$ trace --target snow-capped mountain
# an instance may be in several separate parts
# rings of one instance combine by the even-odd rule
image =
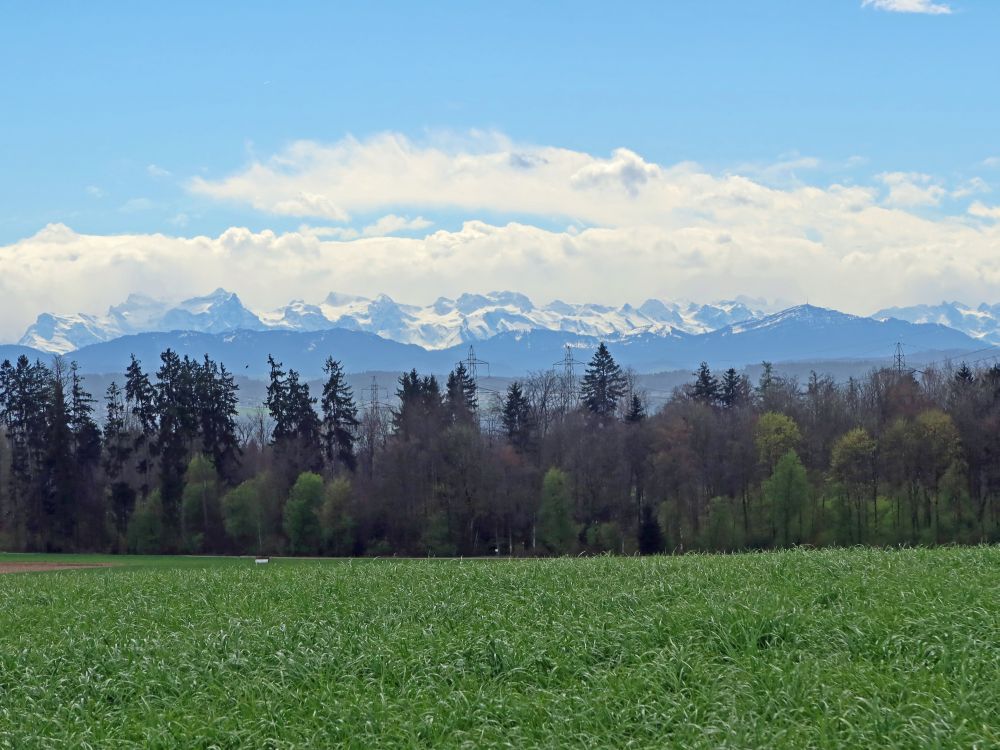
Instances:
[[[236,329],[261,330],[265,327],[258,317],[246,308],[235,294],[220,288],[208,295],[185,300],[174,306],[143,295],[132,294],[123,303],[110,307],[105,315],[42,313],[20,339],[18,344],[47,352],[64,354],[92,344],[113,340],[125,335],[157,331],[186,330],[210,333],[218,333]]]
[[[481,341],[502,333],[541,330],[556,331],[578,335],[614,338],[649,333],[666,335],[674,329],[687,333],[703,333],[734,322],[762,316],[762,312],[741,301],[728,301],[705,305],[669,303],[658,300],[648,300],[637,308],[629,304],[617,307],[588,304],[571,304],[557,300],[538,307],[525,295],[507,291],[484,294],[464,294],[455,299],[441,297],[427,307],[400,303],[383,294],[373,299],[331,293],[319,306],[297,301],[261,317],[267,325],[278,328],[315,331],[333,327],[373,333],[393,341],[416,344],[428,349],[440,349],[467,342]]]
[[[865,369],[878,364],[891,365],[895,342],[906,341],[908,358],[923,362],[943,362],[980,349],[983,342],[951,328],[933,323],[911,323],[895,319],[885,321],[804,305],[753,321],[735,324],[708,333],[692,334],[673,329],[666,334],[642,332],[614,339],[542,329],[502,332],[475,344],[475,354],[485,364],[480,373],[504,377],[518,377],[532,371],[561,368],[566,346],[571,346],[576,361],[587,362],[602,340],[607,340],[616,361],[641,373],[692,371],[703,360],[715,369],[753,365],[765,360],[778,363],[864,362]],[[437,350],[394,341],[370,332],[333,328],[316,332],[271,328],[211,333],[183,331],[141,333],[83,347],[71,355],[84,374],[123,373],[133,354],[152,370],[165,348],[200,359],[205,353],[246,378],[264,379],[268,372],[268,353],[307,379],[321,378],[326,357],[338,358],[350,374],[370,371],[399,372],[414,368],[443,376],[469,353],[466,342]],[[24,354],[31,359],[44,353],[21,346],[0,346],[0,361]]]
[[[956,301],[944,302],[934,305],[918,305],[906,307],[893,307],[880,310],[871,317],[880,320],[894,318],[914,323],[937,323],[963,332],[973,337],[978,338],[989,344],[1000,344],[1000,304],[991,305],[984,303],[975,308]]]
[[[41,314],[18,343],[52,353],[66,353],[88,345],[135,333],[181,330],[215,333],[237,330],[276,330],[314,332],[337,328],[375,334],[389,340],[435,350],[488,339],[500,334],[544,330],[576,335],[614,339],[645,334],[666,336],[674,332],[701,334],[740,321],[762,317],[761,306],[750,300],[721,301],[711,304],[677,303],[649,299],[637,307],[627,304],[617,307],[556,301],[540,307],[520,293],[464,294],[455,299],[441,297],[427,306],[400,303],[383,294],[371,299],[331,292],[319,305],[296,300],[281,308],[258,315],[246,308],[235,294],[219,288],[209,295],[190,299],[173,306],[141,295],[131,295],[124,303],[111,307],[104,316],[85,314],[67,315]]]

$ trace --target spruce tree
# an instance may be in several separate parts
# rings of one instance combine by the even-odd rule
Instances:
[[[232,374],[222,365],[218,365],[206,355],[203,364],[197,368],[196,399],[202,453],[210,457],[216,471],[224,481],[233,481],[241,453],[237,433],[236,417],[238,413],[238,387]]]
[[[629,402],[629,407],[625,417],[625,422],[631,424],[637,424],[646,419],[647,414],[641,398],[638,394],[633,394]]]
[[[478,401],[476,384],[462,362],[458,364],[455,369],[450,373],[446,382],[445,403],[450,421],[454,423],[473,421],[478,407]]]
[[[340,363],[329,356],[324,366],[324,371],[327,375],[327,380],[324,386],[321,405],[322,411],[322,438],[326,460],[333,466],[340,464],[351,472],[356,471],[357,459],[354,448],[359,421],[352,391],[348,385]]]
[[[626,382],[621,368],[615,361],[605,344],[601,342],[589,364],[581,383],[581,399],[588,411],[602,419],[613,416],[619,401],[625,393]]]
[[[735,368],[729,368],[723,375],[719,391],[719,400],[725,408],[738,408],[749,404],[751,391],[749,382],[745,375],[738,374]]]
[[[142,371],[140,361],[133,355],[127,368],[125,393],[127,414],[133,419],[135,428],[133,447],[137,457],[137,469],[142,479],[139,490],[142,497],[146,497],[150,490],[150,475],[153,463],[153,453],[157,424],[155,400],[156,394],[147,374]]]
[[[79,469],[88,472],[97,466],[101,457],[101,440],[100,431],[93,417],[95,399],[83,387],[83,380],[79,374],[76,361],[70,363],[70,383],[71,387],[69,407],[69,423],[74,443],[74,453]]]
[[[183,479],[186,468],[194,416],[194,380],[189,358],[182,360],[176,352],[168,349],[161,354],[161,366],[156,374],[155,399],[157,426],[155,452],[159,460],[159,485],[164,541],[169,551],[175,551],[180,540],[180,508],[183,490]]]
[[[66,552],[72,550],[75,541],[78,518],[76,475],[73,451],[73,437],[68,406],[65,393],[61,363],[57,360],[55,370],[51,375],[51,394],[47,416],[48,425],[44,463],[44,480],[41,487],[42,521],[39,527],[40,539],[37,548],[55,552]]]
[[[274,445],[287,437],[293,432],[290,420],[288,402],[288,391],[282,364],[269,355],[267,360],[269,367],[269,378],[265,403],[273,423],[271,434],[271,441]]]
[[[521,452],[526,452],[530,446],[532,426],[530,403],[524,394],[520,383],[516,381],[508,386],[501,417],[504,432],[510,444],[517,450]]]
[[[698,370],[695,374],[695,380],[690,389],[691,397],[696,401],[710,405],[714,405],[718,403],[721,395],[720,388],[717,378],[713,375],[706,362],[702,362]]]
[[[114,380],[108,388],[105,396],[106,408],[103,439],[104,449],[104,471],[109,483],[111,512],[115,528],[119,540],[124,539],[127,531],[128,521],[135,506],[136,493],[125,476],[125,467],[134,450],[127,431],[125,395]]]

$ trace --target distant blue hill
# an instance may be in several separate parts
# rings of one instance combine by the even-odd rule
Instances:
[[[133,354],[141,361],[145,370],[154,371],[158,368],[160,353],[169,348],[183,355],[201,359],[206,353],[213,359],[223,363],[235,373],[254,378],[265,378],[268,374],[267,358],[269,354],[284,365],[284,369],[295,369],[307,378],[320,377],[325,359],[330,356],[340,360],[348,371],[420,369],[431,370],[441,357],[418,346],[389,341],[373,334],[342,329],[317,332],[263,331],[240,330],[217,334],[183,331],[135,334],[85,347],[65,356],[77,361],[83,372],[104,373],[123,372]]]
[[[698,335],[676,332],[667,335],[646,333],[607,342],[619,363],[645,373],[692,369],[705,360],[715,369],[760,363],[889,358],[897,342],[902,342],[908,355],[943,352],[955,356],[985,347],[982,341],[942,325],[860,317],[804,304],[767,317]],[[327,356],[340,360],[348,372],[380,371],[400,372],[414,368],[421,372],[446,373],[468,356],[468,343],[436,351],[388,340],[371,333],[340,329],[312,332],[269,330],[239,330],[216,334],[182,331],[137,334],[87,346],[65,356],[78,362],[83,373],[123,373],[133,353],[148,372],[157,370],[160,352],[168,348],[197,359],[207,354],[237,374],[252,378],[267,377],[267,354],[308,378],[319,378]],[[529,371],[548,369],[562,362],[568,344],[574,361],[586,363],[601,340],[596,337],[545,330],[501,333],[474,344],[477,359],[490,363],[480,368],[480,374],[518,377]],[[22,354],[48,362],[53,355],[21,346],[0,346],[0,360]]]
[[[0,362],[7,360],[14,362],[22,355],[26,356],[33,361],[37,359],[47,363],[52,362],[53,354],[35,349],[30,347],[14,344],[0,344]]]

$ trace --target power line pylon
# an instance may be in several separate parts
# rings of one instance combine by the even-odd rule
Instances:
[[[572,346],[568,342],[565,346],[565,353],[563,359],[553,364],[553,368],[561,366],[563,370],[562,379],[562,395],[564,408],[569,410],[578,399],[578,385],[575,373],[575,369],[576,365],[585,365],[586,363],[576,360],[573,356]]]
[[[894,364],[894,368],[898,374],[902,374],[906,368],[906,363],[903,349],[903,345],[901,342],[897,342],[895,346]]]
[[[487,371],[487,377],[489,377],[489,362],[477,358],[475,352],[474,347],[471,343],[469,346],[467,358],[462,362],[468,375],[478,389],[478,370],[479,366],[485,366]]]

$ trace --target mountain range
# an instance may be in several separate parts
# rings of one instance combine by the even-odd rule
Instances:
[[[983,348],[983,341],[941,324],[857,316],[806,304],[772,314],[755,316],[711,330],[693,333],[670,325],[622,333],[615,328],[607,334],[543,328],[502,331],[475,341],[474,350],[480,373],[513,378],[532,370],[563,369],[565,360],[578,374],[602,339],[608,342],[617,361],[642,373],[689,370],[706,360],[713,368],[742,367],[766,360],[776,362],[808,362],[890,359],[896,342],[904,342],[908,356],[918,355],[924,360],[952,357]],[[122,373],[134,353],[149,370],[156,370],[159,354],[168,347],[196,358],[207,354],[236,373],[253,379],[267,376],[267,353],[308,378],[319,378],[328,355],[342,361],[347,372],[417,370],[444,374],[470,355],[469,339],[438,349],[395,340],[370,331],[333,326],[320,330],[298,330],[260,323],[253,328],[243,325],[213,333],[211,326],[225,327],[225,316],[212,318],[212,304],[189,302],[169,319],[191,321],[210,329],[133,333],[79,347],[69,354],[84,373]],[[53,353],[20,345],[0,346],[0,360],[22,354],[48,359]],[[215,295],[232,320],[246,320],[235,294]],[[606,316],[591,319],[613,320],[624,308],[602,308]],[[369,325],[385,327],[387,319],[365,318]],[[365,311],[381,309],[377,297]],[[131,325],[140,315],[121,315]],[[361,305],[355,300],[341,305]],[[162,312],[163,320],[172,309]]]
[[[764,316],[760,302],[744,299],[706,304],[672,303],[649,299],[637,307],[628,304],[618,307],[557,301],[537,307],[526,296],[512,292],[462,295],[455,299],[441,298],[426,306],[398,303],[386,295],[369,298],[333,293],[317,305],[295,300],[274,311],[256,313],[245,307],[237,295],[220,288],[208,295],[185,300],[174,306],[135,293],[103,315],[41,313],[17,343],[46,352],[62,354],[127,335],[153,332],[190,331],[205,333],[223,333],[236,330],[317,332],[336,328],[371,333],[393,341],[438,350],[469,342],[482,341],[504,333],[544,330],[594,337],[615,338],[644,334],[669,335],[673,332],[704,333],[741,321]]]
[[[940,302],[935,305],[918,305],[906,307],[891,307],[880,310],[871,317],[880,320],[893,318],[915,323],[935,323],[961,331],[988,344],[1000,345],[1000,304],[991,305],[984,303],[976,307],[972,307],[959,302]]]

